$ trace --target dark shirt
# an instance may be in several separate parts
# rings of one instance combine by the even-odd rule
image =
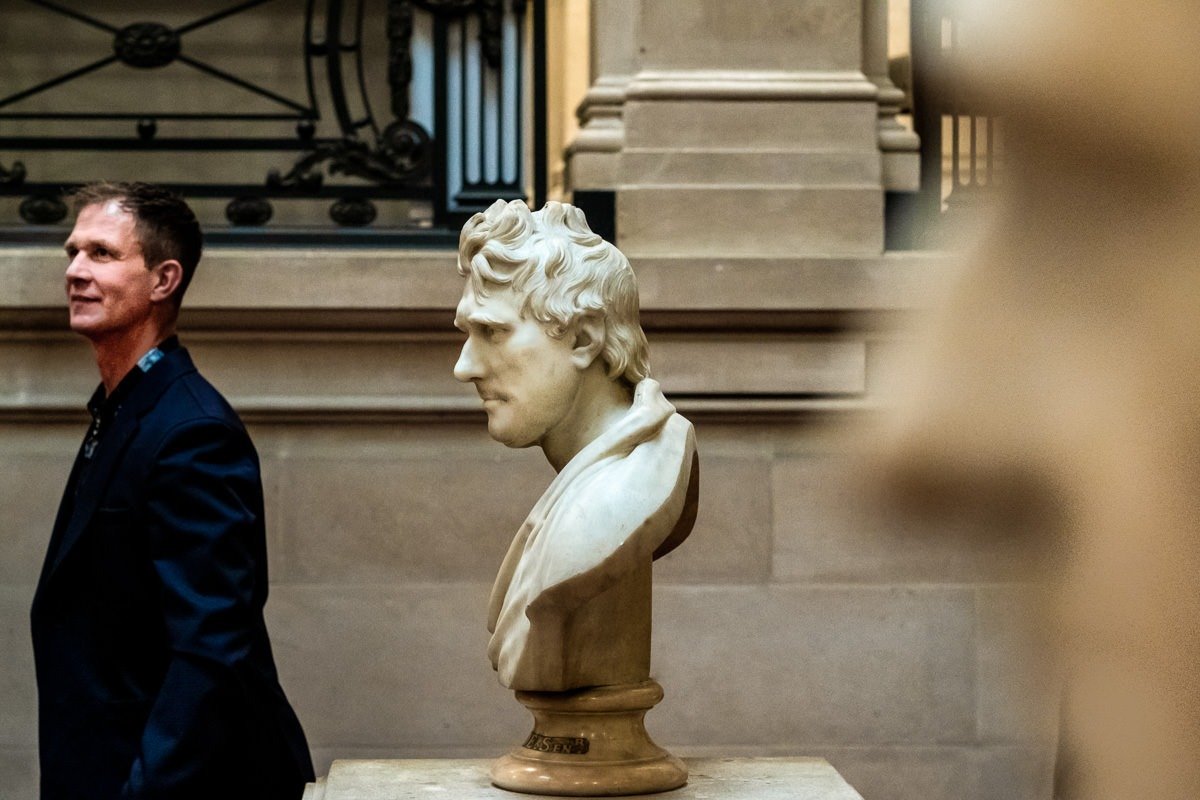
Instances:
[[[67,495],[74,501],[80,485],[84,483],[89,473],[94,453],[104,435],[118,415],[124,401],[163,355],[179,347],[178,336],[171,336],[141,357],[136,366],[129,371],[110,395],[106,395],[103,383],[99,384],[86,405],[93,419],[84,441],[80,466]]]

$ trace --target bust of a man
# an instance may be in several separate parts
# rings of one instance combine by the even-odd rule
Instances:
[[[454,324],[468,336],[453,372],[458,380],[474,383],[487,411],[489,435],[510,447],[540,446],[558,474],[517,532],[497,576],[489,606],[489,655],[503,685],[520,691],[561,692],[577,688],[638,683],[649,679],[652,560],[674,548],[689,534],[695,518],[698,470],[692,424],[677,414],[649,373],[647,343],[639,323],[639,304],[633,271],[622,253],[590,230],[580,209],[554,201],[532,213],[522,201],[499,202],[468,220],[460,236],[458,271],[467,279]]]

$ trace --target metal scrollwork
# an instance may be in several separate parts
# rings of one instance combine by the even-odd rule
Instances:
[[[383,184],[405,183],[426,178],[430,172],[432,161],[431,137],[420,124],[410,119],[410,87],[412,79],[411,43],[413,32],[413,0],[391,0],[387,6],[388,72],[391,110],[394,120],[378,133],[374,147],[356,137],[354,131],[347,130],[340,141],[314,143],[286,174],[271,171],[267,182],[269,187],[312,191],[320,188],[324,182],[323,167],[330,173],[357,177]],[[312,141],[312,126],[306,131],[297,131],[303,140]],[[468,5],[474,5],[477,0],[469,0]],[[423,4],[428,0],[414,0]]]
[[[339,225],[349,227],[364,227],[374,221],[377,215],[377,211],[374,203],[368,199],[362,198],[355,199],[347,198],[335,202],[331,207],[329,212],[332,220]]]
[[[133,67],[146,69],[162,67],[172,63],[181,53],[181,39],[177,32],[163,24],[151,22],[141,22],[129,25],[117,32],[113,46],[114,52],[123,63]]]
[[[478,10],[480,18],[480,38],[486,62],[492,67],[496,67],[500,64],[503,45],[503,0],[412,0],[430,12],[446,15],[461,15]],[[514,11],[517,5],[514,1]],[[523,12],[524,3],[521,4]]]
[[[332,157],[320,151],[329,146],[323,146],[299,159],[287,173],[282,173],[276,169],[271,169],[268,173],[266,184],[270,189],[294,189],[304,191],[315,191],[320,189],[324,181],[324,175],[320,168],[322,163]]]
[[[408,0],[394,0],[388,4],[387,19],[388,59],[388,79],[390,88],[392,113],[397,120],[408,119],[410,108],[409,91],[413,75],[411,42],[413,33],[413,6]]]
[[[60,197],[55,195],[34,195],[24,199],[19,206],[18,210],[21,217],[27,223],[37,225],[51,225],[59,222],[67,216],[68,210],[66,205]]]
[[[183,19],[166,22],[105,19],[113,9],[81,9],[89,4],[32,0],[39,13],[68,18],[93,30],[100,52],[89,63],[64,65],[61,73],[0,94],[0,125],[8,118],[61,121],[0,134],[0,149],[17,157],[25,148],[136,152],[148,162],[161,163],[160,153],[259,152],[276,154],[278,168],[267,173],[188,185],[200,196],[224,198],[225,215],[233,227],[261,227],[273,218],[272,198],[341,200],[328,212],[341,225],[369,225],[376,219],[374,201],[431,204],[436,225],[483,202],[479,198],[524,192],[526,148],[513,146],[509,138],[522,139],[526,97],[539,98],[544,66],[540,42],[523,34],[526,14],[541,19],[547,0],[309,0],[305,5],[302,45],[306,81],[279,88],[232,70],[229,63],[208,63],[213,41],[189,38],[193,33],[266,4],[267,0],[207,0],[187,6]],[[20,103],[105,68],[142,70],[140,80],[170,82],[166,68],[194,71],[207,88],[231,92],[229,101],[199,112],[184,102],[156,106],[132,101],[128,110],[99,97],[100,107],[49,104],[43,113]],[[21,219],[36,225],[58,225],[69,213],[60,192],[79,178],[35,180],[21,161],[7,160],[0,167],[0,195],[19,200]],[[433,75],[413,63],[418,52],[457,67],[457,76]],[[479,98],[466,99],[468,85],[478,89]],[[533,75],[532,89],[525,91],[525,75]],[[401,218],[399,227],[407,227],[415,218]]]
[[[302,190],[317,190],[323,185],[322,166],[327,166],[329,173],[358,177],[384,184],[404,182],[427,173],[430,161],[429,136],[419,124],[410,121],[392,123],[382,134],[379,149],[372,149],[368,143],[352,138],[346,138],[333,142],[319,144],[295,163],[287,173],[281,174],[276,169],[270,172],[267,183],[270,188],[289,188]]]
[[[7,170],[0,165],[0,184],[6,184],[14,186],[19,186],[24,183],[27,173],[24,164],[20,160],[13,163],[12,169]]]
[[[503,44],[503,0],[480,0],[480,39],[485,59],[489,66],[496,67],[501,63]]]
[[[245,196],[235,198],[228,203],[225,210],[226,217],[233,226],[261,226],[266,224],[271,218],[273,214],[272,204],[266,198]]]
[[[393,173],[402,176],[395,180],[416,177],[421,177],[428,174],[432,157],[430,136],[421,125],[411,120],[393,122],[381,133],[379,153],[387,159]]]

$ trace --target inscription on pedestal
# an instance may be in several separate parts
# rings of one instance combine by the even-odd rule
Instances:
[[[534,731],[523,744],[524,748],[540,752],[573,755],[583,755],[589,752],[590,743],[588,739],[580,737],[558,737],[542,735]]]

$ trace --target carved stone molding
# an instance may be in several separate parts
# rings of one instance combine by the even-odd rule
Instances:
[[[688,71],[643,71],[634,76],[625,89],[626,100],[657,100],[666,99],[750,101],[767,100],[877,101],[879,88],[860,72],[767,72],[745,71]]]
[[[576,113],[581,126],[577,136],[567,149],[568,155],[583,152],[617,152],[621,150],[624,140],[624,132],[622,122],[622,111],[626,96],[625,88],[629,77],[606,76],[599,79],[587,92]]]
[[[906,101],[906,93],[894,84],[889,74],[888,43],[888,6],[886,0],[863,0],[863,66],[865,74],[878,86],[878,142],[883,155],[883,180],[885,189],[893,191],[912,191],[918,188],[920,177],[919,153],[921,141],[916,134],[899,123],[896,118]]]
[[[479,424],[485,418],[477,398],[454,398],[419,396],[380,399],[351,397],[328,399],[301,397],[231,397],[242,419],[251,424],[330,424],[343,423],[366,424]],[[714,422],[817,422],[854,415],[877,414],[885,410],[885,406],[875,401],[859,400],[729,398],[713,399],[673,396],[672,402],[682,414],[692,419]],[[18,401],[0,399],[0,423],[78,423],[88,418],[78,396],[59,396]]]

